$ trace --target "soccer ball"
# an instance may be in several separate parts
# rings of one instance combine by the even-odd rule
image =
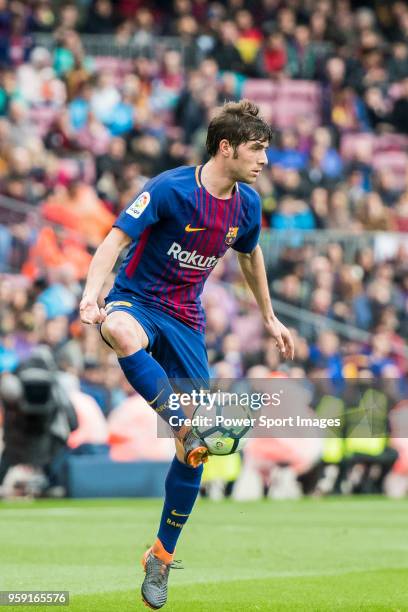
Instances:
[[[203,440],[207,446],[211,454],[216,455],[228,455],[237,452],[243,448],[248,440],[247,436],[252,428],[253,423],[249,409],[238,404],[225,406],[215,405],[210,410],[209,406],[203,405],[198,406],[193,413],[192,424],[192,430],[195,435]]]

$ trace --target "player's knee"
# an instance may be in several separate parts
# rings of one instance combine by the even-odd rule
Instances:
[[[104,321],[102,325],[101,330],[105,338],[110,342],[115,344],[120,343],[125,336],[126,332],[124,322],[112,314]]]
[[[114,349],[123,353],[132,352],[144,347],[142,345],[142,340],[137,332],[136,326],[132,326],[131,323],[115,313],[113,313],[103,322],[101,330],[103,335],[108,341]]]

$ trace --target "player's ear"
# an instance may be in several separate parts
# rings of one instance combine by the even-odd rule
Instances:
[[[219,144],[219,150],[222,156],[225,157],[230,157],[232,149],[231,145],[227,139],[222,139]]]

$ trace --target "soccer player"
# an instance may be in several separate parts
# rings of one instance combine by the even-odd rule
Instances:
[[[204,333],[205,321],[200,299],[204,283],[219,259],[231,247],[236,251],[242,272],[258,303],[267,332],[274,337],[283,358],[294,358],[294,346],[290,333],[273,312],[262,253],[258,243],[261,226],[261,204],[259,196],[249,185],[254,183],[267,161],[266,150],[271,140],[271,129],[259,115],[258,107],[246,99],[236,103],[226,103],[209,123],[206,145],[210,160],[202,166],[178,168],[164,172],[146,183],[142,192],[123,211],[93,257],[80,307],[81,320],[88,324],[101,324],[101,336],[116,352],[120,366],[131,385],[166,422],[172,416],[185,417],[182,409],[170,410],[168,401],[176,381],[191,380],[194,388],[209,388],[209,375]],[[178,537],[193,508],[199,489],[203,466],[209,450],[186,426],[173,427],[176,444],[176,453],[166,478],[164,504],[157,539],[145,553],[142,562],[146,573],[141,592],[144,602],[153,609],[161,608],[167,600],[167,583]],[[102,309],[98,304],[99,294],[123,247],[130,247]]]

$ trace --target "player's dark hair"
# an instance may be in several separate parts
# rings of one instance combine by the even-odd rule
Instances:
[[[224,104],[220,111],[211,121],[208,128],[206,143],[207,151],[210,157],[215,156],[218,151],[220,142],[224,139],[228,140],[235,152],[238,146],[251,140],[268,141],[272,141],[273,133],[271,127],[259,115],[259,109],[257,105],[246,99],[244,99],[239,102],[229,102]]]

